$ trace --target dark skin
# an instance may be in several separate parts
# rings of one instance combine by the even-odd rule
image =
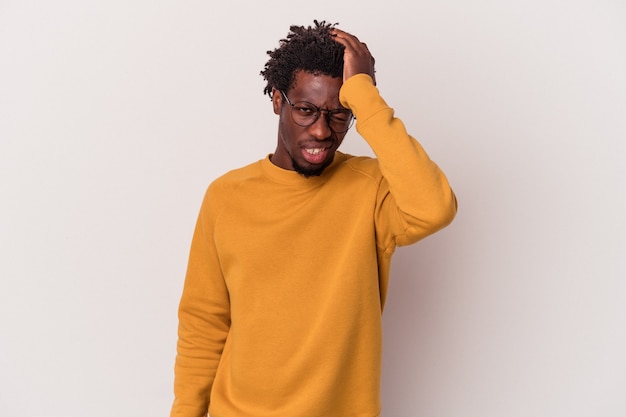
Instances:
[[[337,42],[341,43],[345,47],[344,54],[344,69],[343,80],[344,82],[352,76],[361,73],[369,74],[375,82],[375,60],[371,54],[366,44],[362,42],[355,36],[336,28],[331,30],[331,33]]]
[[[282,93],[274,89],[272,93],[272,98],[274,113],[279,115],[278,144],[274,153],[271,157],[272,163],[286,170],[293,170],[306,177],[318,175],[332,162],[336,151],[345,137],[345,133],[337,134],[330,129],[325,117],[320,117],[311,125],[307,127],[298,126],[293,121],[290,114],[291,108],[284,100]],[[332,110],[342,108],[339,98],[339,91],[343,83],[354,75],[362,73],[370,75],[374,79],[374,59],[365,44],[359,41],[357,37],[338,29],[333,29],[331,33],[335,40],[345,46],[343,79],[335,78],[325,75],[316,75],[302,71],[297,71],[293,84],[285,93],[292,103],[299,101],[307,101],[314,104],[323,109]]]

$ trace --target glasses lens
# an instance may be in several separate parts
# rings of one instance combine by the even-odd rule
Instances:
[[[351,126],[354,119],[351,112],[347,111],[340,110],[338,111],[334,111],[329,114],[328,121],[329,127],[336,133],[342,133],[347,131]]]
[[[315,106],[310,103],[304,102],[298,102],[292,105],[292,116],[295,123],[303,127],[309,126],[315,122],[319,116],[319,110]]]

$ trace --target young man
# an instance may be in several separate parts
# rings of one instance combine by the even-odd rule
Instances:
[[[277,149],[264,159],[226,174],[210,184],[202,205],[191,247],[189,263],[179,310],[179,336],[175,372],[175,398],[171,416],[252,417],[375,417],[380,415],[381,337],[382,311],[387,290],[391,257],[396,246],[411,244],[451,223],[456,211],[456,200],[447,180],[377,92],[373,59],[366,45],[349,34],[321,21],[310,27],[292,27],[261,71],[279,121]],[[337,150],[355,117],[357,130],[374,151],[376,158],[350,156]]]

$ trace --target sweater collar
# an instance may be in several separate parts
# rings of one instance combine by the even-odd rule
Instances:
[[[288,170],[277,166],[272,163],[270,158],[273,154],[268,154],[265,158],[260,161],[263,172],[267,177],[276,182],[287,185],[293,185],[301,187],[314,187],[322,184],[329,180],[339,165],[346,159],[346,155],[338,151],[335,154],[333,162],[326,168],[320,176],[314,176],[306,178],[292,170]]]

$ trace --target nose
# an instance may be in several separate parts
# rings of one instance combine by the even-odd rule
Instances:
[[[328,138],[332,134],[332,130],[330,128],[327,114],[321,111],[317,119],[313,124],[309,126],[309,131],[316,139],[320,140],[324,140]]]

